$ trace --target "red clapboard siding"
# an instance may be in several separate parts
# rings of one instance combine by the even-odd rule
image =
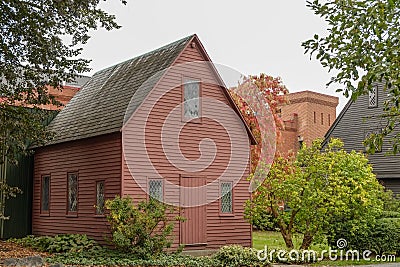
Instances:
[[[130,159],[129,163],[134,158],[134,166],[138,171],[148,163],[143,159],[146,155],[139,154],[140,146],[145,141],[147,151],[152,163],[163,178],[175,184],[179,185],[181,176],[193,176],[193,173],[185,173],[171,164],[165,156],[160,138],[163,125],[167,115],[172,109],[182,101],[182,90],[180,86],[173,88],[176,84],[181,83],[183,76],[202,80],[201,91],[202,97],[209,97],[220,101],[229,105],[229,101],[224,94],[221,87],[217,85],[215,75],[207,65],[193,65],[178,67],[182,63],[207,60],[201,49],[201,45],[197,43],[196,47],[188,46],[175,61],[175,68],[164,76],[133,116],[132,127],[128,126],[125,130],[131,133],[123,137],[124,149]],[[203,240],[198,236],[192,238],[202,241],[207,244],[196,247],[189,247],[185,249],[216,249],[225,244],[240,244],[246,246],[251,246],[251,226],[243,219],[244,205],[245,201],[251,197],[248,188],[249,184],[246,178],[249,174],[249,162],[247,162],[247,169],[234,189],[234,212],[232,216],[220,216],[220,200],[214,201],[198,212],[197,216],[206,216],[206,226],[200,222],[191,229],[179,229],[181,224],[177,223],[174,232],[175,237],[173,247],[177,246],[184,241],[183,232],[195,234],[206,230]],[[223,126],[212,120],[203,118],[200,124],[190,123],[185,126],[179,136],[179,143],[182,154],[192,160],[196,159],[200,156],[199,147],[199,142],[206,138],[212,139],[217,147],[217,154],[215,159],[209,167],[198,173],[199,177],[207,177],[207,183],[214,181],[224,172],[228,164],[235,166],[236,162],[229,162],[231,150],[229,138]],[[136,184],[124,158],[123,165],[123,175],[122,194],[130,195],[136,200],[145,199],[145,195],[141,188]],[[241,121],[220,110],[214,110],[215,113],[220,115],[223,120],[237,126],[237,131],[241,133],[243,144],[247,144],[247,150],[250,143]],[[145,140],[138,138],[141,130],[136,127],[143,120],[147,120]],[[153,106],[157,98],[156,92],[163,92],[167,91],[174,88],[166,94]],[[164,192],[165,197],[174,198],[174,192]],[[163,131],[168,131],[168,127],[164,127]],[[145,111],[151,109],[150,115]],[[249,151],[243,151],[244,156]],[[173,154],[170,159],[174,160]]]
[[[40,235],[52,235],[62,233],[84,233],[102,242],[104,236],[109,234],[109,228],[105,217],[95,215],[95,201],[96,181],[105,180],[105,198],[112,199],[116,194],[131,195],[135,201],[146,199],[146,195],[133,178],[124,155],[129,159],[129,167],[133,167],[140,179],[158,178],[146,176],[148,163],[145,159],[149,157],[153,165],[164,180],[179,185],[193,186],[205,182],[210,183],[219,178],[230,165],[232,171],[225,176],[231,180],[241,179],[233,190],[233,213],[229,216],[220,216],[220,200],[216,200],[207,205],[188,209],[189,213],[187,216],[196,218],[186,230],[182,223],[177,223],[173,231],[175,248],[181,243],[188,243],[187,238],[200,246],[191,246],[190,249],[215,249],[226,244],[239,244],[251,247],[251,227],[243,218],[244,202],[251,197],[248,188],[249,184],[246,178],[249,174],[250,162],[244,162],[247,170],[238,177],[234,177],[233,172],[241,169],[240,165],[245,158],[231,160],[232,144],[223,124],[230,125],[238,137],[236,141],[242,145],[239,151],[234,152],[243,155],[248,154],[250,142],[242,121],[233,113],[226,113],[220,105],[211,111],[221,118],[222,123],[204,117],[200,123],[185,123],[179,120],[176,124],[163,126],[169,112],[182,101],[182,89],[179,85],[184,77],[201,80],[201,96],[221,101],[223,107],[230,105],[223,89],[219,86],[215,75],[209,66],[198,64],[180,66],[181,63],[207,60],[207,57],[196,37],[194,41],[196,45],[188,45],[177,59],[173,70],[167,72],[135,112],[131,124],[124,127],[122,135],[118,133],[58,144],[38,149],[35,155],[33,213],[33,233]],[[179,154],[174,152],[168,160],[165,154],[161,137],[162,131],[170,132],[181,126],[183,127],[178,139],[180,152],[188,159],[195,160],[200,157],[199,143],[205,139],[212,139],[216,147],[216,155],[211,165],[197,173],[185,172],[170,163],[176,163]],[[67,172],[78,172],[78,211],[76,217],[67,216]],[[40,215],[40,180],[43,175],[51,175],[50,187],[50,211],[48,215]],[[164,191],[164,198],[180,200],[180,194],[168,189]],[[181,177],[202,177],[203,181],[197,180],[190,181],[186,184],[181,182]],[[170,91],[158,99],[159,92]],[[146,153],[142,155],[141,148],[145,145]],[[146,122],[145,129],[139,126]],[[219,192],[214,187],[211,192]],[[210,107],[202,106],[203,110]]]
[[[86,234],[94,238],[99,241],[104,241],[104,237],[109,233],[109,228],[105,217],[101,216],[95,215],[95,203],[96,181],[105,180],[105,199],[111,199],[120,194],[121,160],[121,134],[117,133],[82,140],[58,144],[38,149],[35,154],[34,181],[32,233],[36,235],[53,235],[63,233],[77,233]],[[68,217],[66,214],[67,204],[67,172],[78,172],[78,208],[77,217]],[[44,216],[40,214],[40,182],[41,176],[47,174],[51,174],[50,189],[50,211],[48,216]]]

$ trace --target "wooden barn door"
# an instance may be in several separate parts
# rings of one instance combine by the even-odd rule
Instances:
[[[206,228],[207,219],[206,212],[206,204],[201,206],[181,208],[181,214],[186,220],[180,224],[180,243],[189,246],[197,246],[206,245],[207,240],[206,235],[207,235]],[[206,185],[206,177],[189,177],[181,176],[181,186],[186,187],[198,187]],[[180,196],[180,203],[183,205],[190,203],[190,199],[196,196],[191,196],[190,193],[186,192],[182,190]],[[198,196],[196,197],[205,198],[205,196]]]

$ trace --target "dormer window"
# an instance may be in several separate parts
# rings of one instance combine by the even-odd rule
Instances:
[[[374,108],[378,107],[378,86],[376,86],[372,88],[369,92],[369,108]]]
[[[199,118],[201,110],[200,109],[200,82],[199,80],[189,79],[185,79],[184,86],[183,95],[184,93],[184,109],[183,114],[185,119],[192,119]]]

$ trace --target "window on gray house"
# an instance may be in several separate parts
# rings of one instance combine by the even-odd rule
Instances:
[[[41,211],[44,212],[49,212],[50,200],[50,176],[48,175],[44,175],[46,176],[42,176],[41,185]]]
[[[104,188],[104,181],[100,181],[96,182],[96,214],[100,215],[104,214],[105,199]]]
[[[196,80],[186,79],[184,85],[184,118],[189,119],[199,118],[200,116],[200,82]]]
[[[78,208],[78,177],[77,173],[68,173],[68,212],[77,212]]]
[[[373,108],[378,107],[378,86],[374,86],[369,92],[369,108]]]
[[[220,187],[221,185],[220,191],[221,189],[221,213],[232,213],[233,211],[233,203],[232,186],[232,182],[221,182]]]
[[[151,179],[153,180],[149,180],[149,195],[150,197],[160,201],[164,200],[163,199],[163,181],[159,179]]]

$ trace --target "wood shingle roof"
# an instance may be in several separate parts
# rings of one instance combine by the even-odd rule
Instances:
[[[112,133],[120,131],[123,125],[125,117],[129,117],[139,106],[162,76],[164,70],[171,66],[175,60],[188,43],[196,36],[192,35],[145,54],[110,67],[95,73],[82,89],[78,92],[66,106],[49,125],[49,129],[56,134],[54,139],[48,144],[52,144],[76,140]]]

